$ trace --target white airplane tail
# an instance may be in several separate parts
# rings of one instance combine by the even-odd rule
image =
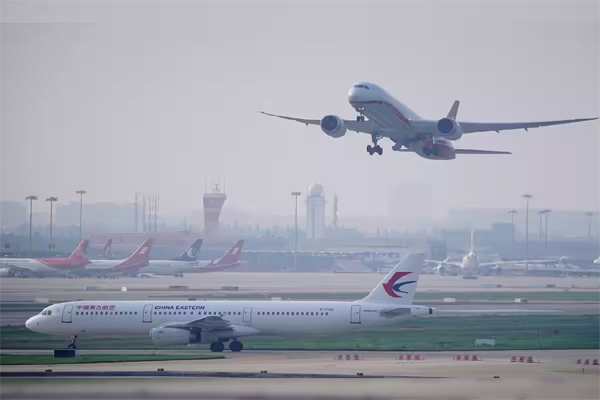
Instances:
[[[425,259],[425,254],[421,253],[409,253],[398,263],[372,291],[372,292],[361,301],[371,303],[386,303],[398,305],[408,305],[412,304],[416,289],[418,280],[423,263]]]

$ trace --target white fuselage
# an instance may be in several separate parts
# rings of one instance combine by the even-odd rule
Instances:
[[[420,315],[427,315],[431,310],[427,307],[411,305],[400,306],[407,311],[396,317],[382,316],[379,311],[391,308],[389,304],[376,304],[365,302],[271,301],[94,301],[81,301],[57,304],[46,309],[51,311],[51,315],[37,315],[29,319],[26,324],[28,329],[44,333],[67,335],[147,335],[152,328],[177,323],[185,324],[212,315],[220,316],[236,327],[237,336],[264,334],[289,336],[296,335],[329,335],[392,324],[399,319]]]
[[[418,114],[380,87],[374,84],[363,82],[351,86],[348,95],[348,99],[352,107],[370,120],[374,121],[382,127],[388,137],[396,143],[393,150],[399,150],[404,146],[413,150],[422,157],[430,159],[453,159],[455,156],[453,142],[440,136],[434,136],[423,137],[423,126],[419,123],[425,121]],[[425,148],[430,149],[432,153],[424,154]]]
[[[144,267],[140,270],[140,273],[148,273],[158,275],[174,275],[179,273],[192,272],[198,268],[199,261],[190,261],[168,260],[150,260],[148,265]]]
[[[17,270],[24,270],[36,273],[56,273],[60,272],[60,271],[35,259],[27,258],[0,258],[0,268],[13,268]]]

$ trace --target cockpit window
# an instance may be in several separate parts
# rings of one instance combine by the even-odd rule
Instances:
[[[51,309],[50,311],[49,309],[47,312],[47,315],[51,315],[52,313]]]
[[[48,310],[43,310],[41,313],[41,315],[46,315],[47,311]]]
[[[354,84],[354,87],[359,88],[363,88],[369,90],[371,89],[368,86],[360,84],[356,84],[355,86]]]

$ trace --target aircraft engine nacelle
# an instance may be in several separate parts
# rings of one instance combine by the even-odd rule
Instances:
[[[419,306],[411,306],[411,314],[415,317],[417,317],[429,315],[433,314],[433,309],[429,307]]]
[[[15,276],[15,272],[13,269],[7,268],[0,268],[0,277],[13,277]]]
[[[329,136],[335,138],[339,138],[345,135],[347,130],[344,124],[343,120],[336,116],[332,115],[328,115],[323,118],[320,123],[320,126],[323,132]]]
[[[453,119],[449,118],[442,118],[437,122],[436,127],[439,134],[443,137],[447,139],[455,141],[461,138],[463,134],[462,128],[458,122]]]
[[[154,328],[150,330],[150,336],[152,343],[159,346],[180,345],[184,345],[196,343],[200,344],[202,338],[200,333],[176,328],[162,328]]]

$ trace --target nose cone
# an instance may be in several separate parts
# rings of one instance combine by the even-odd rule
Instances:
[[[380,99],[380,91],[379,87],[371,83],[364,82],[360,82],[353,85],[349,90],[348,95],[348,99],[350,103],[358,103],[363,102],[376,101]]]
[[[25,324],[26,328],[33,331],[38,331],[39,325],[39,318],[38,320],[37,316],[35,316],[28,319]]]

